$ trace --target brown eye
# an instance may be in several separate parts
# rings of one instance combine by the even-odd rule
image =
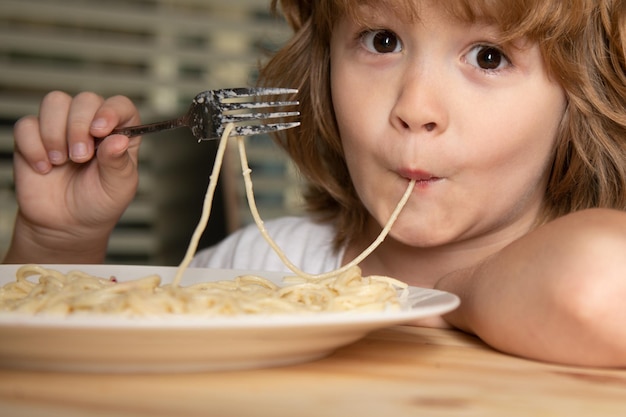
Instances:
[[[497,47],[485,45],[477,45],[470,50],[466,58],[469,64],[479,69],[486,71],[494,71],[503,69],[511,65],[511,63],[507,56]]]
[[[399,39],[395,33],[387,30],[378,30],[364,33],[362,36],[363,43],[369,51],[381,54],[399,52],[401,49],[401,44]]]
[[[495,69],[499,68],[503,61],[507,60],[506,59],[501,51],[496,48],[492,47],[485,47],[477,53],[476,58],[477,63],[480,68],[485,69]]]

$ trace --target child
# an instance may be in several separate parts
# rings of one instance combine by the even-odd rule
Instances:
[[[588,366],[626,367],[626,213],[626,27],[626,2],[622,0],[452,0],[444,2],[433,0],[282,0],[280,6],[296,35],[261,71],[262,85],[298,87],[302,127],[281,133],[279,140],[310,183],[305,198],[310,217],[280,219],[266,223],[269,231],[295,264],[312,273],[324,272],[350,261],[378,235],[411,180],[418,182],[408,202],[384,243],[361,264],[364,275],[384,274],[413,284],[457,293],[463,305],[451,314],[420,323],[429,326],[452,326],[475,334],[496,349],[533,359]],[[133,195],[137,181],[137,139],[110,135],[94,154],[92,137],[106,136],[114,127],[138,123],[137,111],[127,99],[117,96],[106,100],[86,92],[73,98],[57,91],[44,98],[39,117],[25,117],[15,125],[15,175],[19,209],[12,245],[4,262],[102,262],[109,233]],[[250,227],[226,239],[220,246],[197,254],[195,266],[262,269],[282,268],[256,230]]]

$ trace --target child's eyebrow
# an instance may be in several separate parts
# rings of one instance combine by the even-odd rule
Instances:
[[[406,22],[415,22],[419,20],[419,18],[416,7],[399,6],[383,0],[384,1],[376,2],[369,1],[365,3],[361,3],[353,7],[349,7],[345,12],[349,18],[353,19],[355,22],[366,25],[375,25],[383,19],[390,17],[396,18]]]

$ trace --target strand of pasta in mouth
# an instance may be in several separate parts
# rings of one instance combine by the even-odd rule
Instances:
[[[259,230],[264,238],[285,265],[293,272],[300,277],[311,279],[321,279],[333,277],[355,267],[374,251],[385,239],[411,195],[416,182],[414,179],[409,181],[407,188],[396,206],[387,222],[378,236],[367,248],[351,261],[345,265],[335,270],[320,274],[309,274],[299,268],[292,262],[288,258],[268,233],[261,218],[256,205],[253,190],[253,184],[250,177],[251,170],[248,164],[243,137],[238,137],[238,143],[242,169],[242,173],[245,181],[246,194],[252,216]]]

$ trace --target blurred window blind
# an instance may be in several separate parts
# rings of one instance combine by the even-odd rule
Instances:
[[[36,114],[41,98],[50,90],[62,90],[74,95],[81,91],[93,91],[104,96],[120,94],[130,97],[139,108],[144,122],[174,117],[184,112],[196,93],[209,89],[253,85],[259,60],[264,60],[266,50],[273,50],[287,39],[290,31],[283,22],[268,14],[269,0],[1,0],[0,5],[0,192],[0,257],[7,246],[16,209],[12,179],[12,125],[21,115]],[[160,208],[176,197],[180,184],[194,184],[195,192],[204,193],[209,176],[192,181],[179,174],[186,171],[197,176],[198,172],[188,168],[188,161],[208,146],[181,132],[168,134],[167,138],[151,140],[148,136],[142,142],[139,192],[110,239],[111,261],[167,264],[175,261],[162,254],[172,251],[166,235],[176,229],[176,217],[189,217],[185,213],[170,215],[165,220]],[[297,178],[285,157],[265,135],[248,139],[248,151],[260,212],[266,218],[299,212],[299,186]],[[233,162],[222,174],[227,228],[229,232],[250,221],[244,194],[239,166]],[[213,161],[204,160],[200,176],[209,171]],[[191,235],[185,232],[185,242]]]

